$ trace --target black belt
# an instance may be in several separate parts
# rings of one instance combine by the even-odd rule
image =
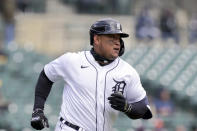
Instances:
[[[64,123],[66,125],[78,131],[80,128],[80,127],[69,122],[64,120],[61,116],[60,118],[60,121]]]

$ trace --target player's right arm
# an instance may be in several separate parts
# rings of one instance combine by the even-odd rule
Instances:
[[[67,59],[67,55],[63,55],[58,58],[47,64],[41,72],[38,79],[35,89],[35,98],[33,110],[31,122],[31,126],[36,129],[39,130],[43,129],[43,128],[48,126],[48,122],[47,119],[44,114],[44,105],[51,90],[53,83],[60,79],[64,77],[65,72],[64,70],[65,62],[68,63]]]
[[[35,92],[35,98],[33,110],[31,122],[31,126],[35,129],[40,130],[44,128],[45,127],[49,127],[47,118],[45,116],[43,111],[44,109],[44,105],[47,98],[50,92],[53,82],[49,80],[44,71],[43,69],[40,74],[36,85]]]
[[[70,61],[73,57],[72,53],[67,53],[63,55],[54,60],[46,65],[40,74],[40,75],[37,82],[35,90],[35,97],[34,106],[33,110],[31,123],[32,127],[38,130],[40,130],[44,128],[46,125],[46,128],[48,124],[47,119],[44,115],[43,110],[44,112],[44,105],[51,90],[53,83],[60,79],[66,79],[67,73],[69,69]]]

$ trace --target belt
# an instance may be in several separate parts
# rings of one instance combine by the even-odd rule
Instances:
[[[80,127],[69,122],[64,120],[61,116],[60,118],[60,121],[66,125],[76,130],[77,131],[79,131]]]

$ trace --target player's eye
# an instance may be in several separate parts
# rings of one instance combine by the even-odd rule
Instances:
[[[110,43],[113,43],[114,41],[115,40],[112,39],[108,40]]]

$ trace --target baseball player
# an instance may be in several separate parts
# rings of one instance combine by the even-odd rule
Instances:
[[[132,119],[150,119],[152,115],[144,88],[143,88],[138,74],[134,68],[119,57],[123,55],[125,47],[122,38],[128,37],[129,35],[122,32],[121,24],[117,21],[111,18],[107,18],[96,21],[91,27],[89,32],[90,34],[90,44],[94,47],[89,51],[83,51],[75,53],[66,53],[53,61],[46,65],[40,74],[35,91],[35,100],[31,122],[31,126],[37,130],[41,130],[45,127],[49,127],[47,119],[44,114],[44,105],[52,87],[53,83],[62,78],[64,82],[64,86],[61,109],[59,116],[59,119],[56,125],[55,131],[111,131],[114,122],[120,111]]]

